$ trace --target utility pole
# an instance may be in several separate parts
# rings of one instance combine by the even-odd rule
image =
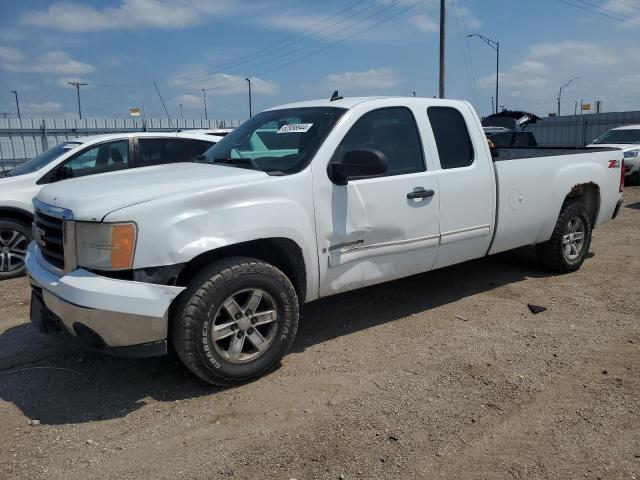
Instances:
[[[445,38],[446,0],[440,0],[440,35],[439,42],[440,40],[439,49],[439,98],[445,98]]]
[[[251,86],[251,82],[250,78],[245,78],[245,79],[248,83],[249,103],[249,113],[250,119],[252,116],[252,101]]]
[[[69,84],[75,87],[77,91],[77,98],[78,108],[79,118],[82,119],[81,107],[80,96],[80,88],[81,86],[85,86],[88,84],[84,82],[66,82]]]
[[[557,99],[557,116],[559,117],[561,114],[561,98],[563,90],[574,81],[579,79],[582,77],[573,77],[565,82],[560,86],[559,93]]]
[[[183,106],[181,102],[179,105],[180,109],[180,113],[181,119],[184,119],[183,114]]]
[[[466,37],[477,37],[479,38],[496,51],[496,70],[495,103],[495,113],[498,113],[499,103],[499,56],[500,48],[499,43],[484,36],[480,34],[470,34]]]
[[[19,104],[18,95],[17,91],[13,90],[10,92],[13,93],[15,97],[16,107],[17,111],[18,119],[21,119],[21,116]]]
[[[494,98],[493,96],[489,97],[491,98],[491,112],[494,113],[495,113],[494,102]]]
[[[206,96],[206,92],[205,88],[202,88],[203,97],[204,109],[205,119],[208,120],[207,107]]]

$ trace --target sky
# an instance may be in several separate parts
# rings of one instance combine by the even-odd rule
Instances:
[[[80,81],[89,84],[81,88],[83,117],[128,117],[130,108],[142,108],[147,117],[166,117],[154,81],[172,118],[190,118],[204,118],[203,90],[205,88],[208,118],[242,120],[248,118],[248,77],[251,81],[254,112],[279,104],[315,98],[328,98],[337,88],[343,96],[398,95],[436,96],[438,92],[439,0],[104,0],[100,1],[0,0],[0,113],[16,118],[13,90],[18,92],[23,118],[77,117],[76,89],[67,82]],[[543,117],[556,110],[559,86],[578,76],[562,93],[562,114],[573,114],[576,100],[592,104],[601,99],[605,111],[640,110],[640,0],[446,0],[446,97],[471,101],[481,115],[489,115],[495,90],[496,52],[479,38],[466,36],[477,33],[500,43],[500,107],[534,112]]]

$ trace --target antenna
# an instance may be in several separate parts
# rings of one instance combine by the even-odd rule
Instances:
[[[338,90],[335,90],[332,95],[330,99],[330,101],[334,101],[343,99],[344,97],[339,95],[339,94]]]

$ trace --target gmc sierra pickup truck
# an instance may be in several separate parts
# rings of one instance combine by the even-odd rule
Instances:
[[[592,229],[615,217],[622,201],[623,154],[617,149],[497,149],[492,159],[479,118],[469,104],[461,101],[383,97],[319,100],[280,106],[258,114],[226,136],[194,163],[155,166],[66,181],[44,187],[35,199],[34,242],[29,246],[26,264],[32,287],[31,321],[43,333],[64,333],[107,353],[135,356],[162,355],[171,340],[184,364],[196,375],[212,384],[232,384],[255,378],[277,365],[295,340],[301,304],[334,294],[427,271],[527,245],[536,245],[542,263],[557,272],[572,272],[581,266],[589,249]]]

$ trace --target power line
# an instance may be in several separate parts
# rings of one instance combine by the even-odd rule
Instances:
[[[202,78],[203,79],[210,75],[217,73],[225,73],[229,74],[238,73],[242,71],[255,71],[255,68],[274,62],[299,52],[324,41],[322,38],[318,40],[313,40],[295,48],[274,57],[263,60],[256,63],[253,62],[249,65],[242,68],[233,68],[230,70],[224,72],[220,71],[205,73]],[[391,3],[391,4],[374,13],[359,19],[357,21],[350,25],[331,32],[334,35],[350,30],[354,27],[397,7],[396,3]],[[336,22],[333,26],[343,22]],[[184,82],[187,83],[194,83],[192,82]]]
[[[216,65],[213,71],[205,72],[198,72],[190,74],[184,74],[173,78],[178,81],[197,78],[219,72],[222,68],[234,67],[240,64],[251,62],[250,58],[254,57],[268,51],[268,56],[291,46],[290,41],[299,37],[304,37],[310,33],[317,35],[317,34],[358,15],[376,5],[377,4],[373,3],[341,20],[319,30],[314,32],[313,29],[330,20],[358,6],[368,0],[359,0],[345,8],[311,25],[307,30],[298,32],[286,37],[279,41],[248,54],[238,57],[233,60]]]
[[[470,91],[474,101],[474,104],[478,105],[478,99],[475,87],[475,74],[472,73],[472,66],[469,65],[470,57],[470,52],[467,54],[469,47],[467,37],[463,41],[460,25],[460,18],[462,11],[456,5],[455,0],[451,0],[455,19],[456,19],[456,29],[458,34],[460,45],[462,48],[463,55]],[[468,34],[465,25],[465,35]],[[459,1],[457,5],[461,5]]]
[[[585,4],[602,11],[607,12],[613,15],[620,17],[621,21],[622,20],[627,18],[622,13],[611,10],[599,5],[594,4],[585,0],[575,0],[582,4]]]
[[[427,0],[422,0],[411,5],[388,17],[382,19],[355,33],[336,41],[332,42],[321,48],[302,56],[270,69],[256,73],[256,75],[264,75],[298,62],[315,55],[327,50],[327,49],[345,42],[353,38],[374,28],[379,25],[387,22],[415,8],[424,3]]]
[[[561,3],[567,5],[592,13],[596,14],[618,21],[626,23],[632,25],[636,26],[640,26],[640,23],[633,22],[626,19],[622,17],[618,17],[582,6],[583,5],[577,5],[566,0],[555,0]],[[580,0],[573,0],[578,1]]]
[[[640,11],[640,7],[627,3],[623,2],[620,0],[610,0],[613,2],[618,4],[623,5],[630,8]]]

